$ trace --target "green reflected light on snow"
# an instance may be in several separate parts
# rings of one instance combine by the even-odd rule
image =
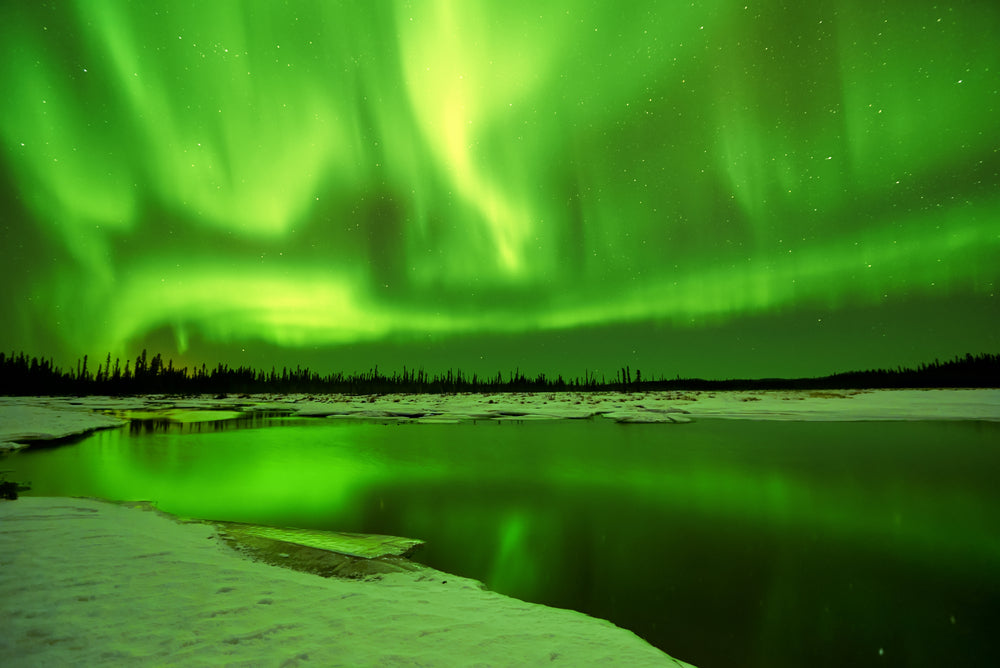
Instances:
[[[153,332],[169,330],[182,353],[192,338],[237,347],[251,341],[292,348],[489,333],[521,333],[651,321],[687,328],[806,307],[835,312],[885,301],[993,295],[1000,257],[1000,199],[997,195],[999,12],[988,3],[839,2],[832,6],[787,7],[785,3],[556,2],[455,2],[129,3],[111,0],[8,4],[0,12],[0,82],[10,103],[0,109],[3,165],[17,222],[10,233],[13,244],[37,234],[51,250],[16,276],[9,346],[31,348],[32,332],[45,331],[73,354],[128,353]]]

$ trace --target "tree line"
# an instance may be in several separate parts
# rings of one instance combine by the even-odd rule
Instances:
[[[529,378],[519,370],[493,376],[468,375],[457,369],[431,375],[420,369],[404,368],[387,376],[376,367],[366,372],[321,374],[300,366],[267,371],[244,366],[234,368],[221,363],[213,367],[178,368],[159,353],[150,358],[145,350],[134,360],[112,360],[110,353],[92,369],[88,355],[77,361],[75,369],[61,369],[50,359],[40,359],[20,353],[0,354],[0,395],[16,396],[43,395],[230,394],[338,393],[343,394],[607,391],[803,389],[832,389],[1000,387],[1000,354],[967,354],[942,363],[938,360],[915,367],[851,371],[818,378],[705,380],[696,378],[651,379],[625,365],[611,378],[586,371],[583,378],[564,379],[561,374],[553,378],[543,373]]]

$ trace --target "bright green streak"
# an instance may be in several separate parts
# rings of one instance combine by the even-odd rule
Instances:
[[[126,2],[82,0],[48,9],[8,2],[0,12],[0,131],[6,168],[25,215],[73,259],[26,282],[21,326],[57,329],[68,350],[125,352],[157,328],[172,328],[182,351],[193,332],[210,341],[307,346],[484,332],[523,332],[653,320],[687,327],[798,307],[830,309],[881,303],[888,296],[993,295],[1000,261],[1000,48],[1000,11],[987,3],[873,3],[857,0],[782,10],[782,3],[536,2]]]

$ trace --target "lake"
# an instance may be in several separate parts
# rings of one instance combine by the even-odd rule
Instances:
[[[2,462],[16,480],[31,480],[33,495],[79,495],[121,500],[149,500],[165,511],[190,517],[406,536],[428,541],[413,558],[441,570],[481,580],[496,591],[531,601],[580,610],[628,628],[672,655],[700,666],[1000,666],[1000,495],[1000,423],[971,421],[793,422],[700,419],[690,424],[618,424],[602,419],[501,423],[421,424],[258,415],[242,421],[178,424],[151,421],[93,434],[71,445],[24,451]]]

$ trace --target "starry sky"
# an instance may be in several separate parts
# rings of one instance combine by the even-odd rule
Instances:
[[[645,376],[725,378],[816,375],[1000,350],[1000,42],[1000,7],[995,2],[899,0],[641,2],[504,0],[200,1],[63,0],[45,3],[0,1],[0,240],[0,351],[22,350],[70,365],[81,355],[134,357],[145,346],[183,364],[309,365],[318,371],[415,368],[581,375],[641,367]]]

